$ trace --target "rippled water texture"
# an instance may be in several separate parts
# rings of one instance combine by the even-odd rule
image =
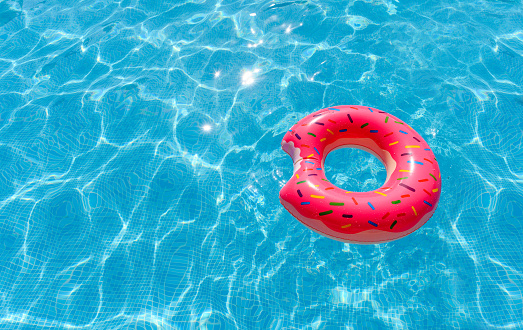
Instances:
[[[398,0],[258,2],[252,1],[193,1],[123,0],[119,1],[0,1],[0,329],[65,328],[132,329],[425,329],[523,329],[523,9],[521,1],[428,1]],[[406,238],[386,244],[366,246],[344,244],[318,235],[301,225],[279,204],[278,191],[292,174],[292,160],[279,148],[284,132],[302,117],[323,107],[344,104],[361,104],[387,111],[410,124],[432,147],[442,170],[443,192],[437,213],[423,228]],[[336,184],[362,190],[380,186],[386,174],[374,157],[345,151],[327,159],[328,176]]]

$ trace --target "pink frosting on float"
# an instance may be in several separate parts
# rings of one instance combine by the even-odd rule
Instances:
[[[430,148],[420,135],[409,126],[397,118],[382,111],[362,106],[338,106],[320,110],[305,117],[292,127],[285,135],[282,141],[282,149],[293,158],[294,170],[293,176],[280,191],[280,201],[290,213],[309,228],[323,235],[340,241],[363,244],[381,243],[404,237],[421,227],[433,215],[439,200],[441,189],[439,166]],[[354,147],[370,152],[383,162],[387,171],[387,178],[385,184],[377,190],[368,192],[349,192],[335,186],[326,179],[324,171],[324,162],[328,152],[343,147]]]

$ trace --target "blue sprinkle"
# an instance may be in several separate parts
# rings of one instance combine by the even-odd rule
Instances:
[[[332,110],[339,111],[341,110],[334,108],[328,108],[328,110]]]
[[[348,130],[346,129],[343,129],[339,130],[339,132],[345,132]]]
[[[315,168],[318,170],[323,170],[320,168]]]
[[[378,133],[378,130],[370,130],[370,133]]]
[[[305,162],[305,163],[314,164],[314,162],[306,161]]]
[[[289,128],[288,132],[292,132],[291,128],[290,130]]]
[[[318,154],[319,155],[320,155],[319,151],[315,148],[317,147],[314,147],[314,149]]]
[[[432,204],[426,201],[424,201],[424,203],[430,206],[431,208],[432,206]]]
[[[425,149],[423,150],[430,151],[430,149],[429,149]]]
[[[376,227],[379,226],[377,224],[371,221],[368,221],[368,223]]]
[[[368,109],[372,112],[374,111],[369,107]]]
[[[373,210],[375,210],[375,208],[369,201],[368,204],[371,208]]]
[[[309,202],[301,202],[301,205],[308,205],[311,203]]]
[[[407,163],[413,163],[421,165],[425,165],[421,162],[415,161],[407,161]]]
[[[408,134],[408,133],[401,130],[399,132],[404,134]]]

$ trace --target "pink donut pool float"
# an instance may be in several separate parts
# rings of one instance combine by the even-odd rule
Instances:
[[[320,110],[307,116],[294,125],[285,135],[282,141],[282,149],[291,156],[294,166],[293,176],[280,191],[280,202],[295,218],[314,231],[327,237],[344,242],[363,244],[375,244],[391,241],[408,235],[421,227],[435,212],[441,192],[441,177],[438,164],[431,149],[421,136],[403,121],[385,112],[368,107],[351,105],[331,107]],[[365,150],[380,159],[386,168],[387,176],[385,184],[377,190],[365,192],[350,192],[337,187],[327,180],[324,170],[324,161],[329,152],[342,147],[351,147]]]

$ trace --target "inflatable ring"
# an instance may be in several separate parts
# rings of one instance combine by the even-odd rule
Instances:
[[[438,164],[429,146],[419,134],[401,120],[385,112],[362,106],[338,106],[320,110],[303,118],[286,133],[282,142],[282,149],[292,157],[294,166],[293,176],[280,191],[280,200],[283,206],[296,218],[305,225],[316,232],[339,241],[362,244],[373,244],[391,241],[408,235],[421,227],[435,213],[441,190],[441,177]],[[364,192],[350,192],[337,187],[327,180],[324,170],[324,161],[329,152],[342,147],[352,147],[364,150],[372,154],[382,161],[387,171],[387,177],[384,186],[374,191]]]

